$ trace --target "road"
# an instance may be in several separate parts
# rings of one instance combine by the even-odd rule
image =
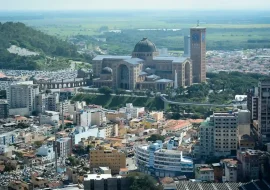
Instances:
[[[217,107],[233,107],[236,105],[230,104],[217,104],[203,103],[183,102],[176,102],[168,100],[163,96],[161,96],[162,101],[166,102],[165,103],[177,105],[191,105],[202,106]]]

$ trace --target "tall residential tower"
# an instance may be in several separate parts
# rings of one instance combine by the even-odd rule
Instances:
[[[193,69],[192,67],[193,73],[193,81],[194,83],[198,83],[205,82],[206,80],[206,38],[205,40],[206,32],[206,28],[198,26],[200,25],[198,23],[197,27],[194,27],[190,29],[191,47],[191,54],[190,58],[191,58],[193,65]]]

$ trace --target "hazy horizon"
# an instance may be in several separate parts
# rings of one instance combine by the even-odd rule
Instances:
[[[132,1],[126,0],[64,0],[10,0],[8,1],[1,2],[0,10],[3,11],[63,11],[73,11],[80,10],[84,11],[91,10],[101,11],[104,10],[135,10],[199,10],[203,11],[220,10],[263,10],[267,11],[270,10],[270,0],[236,0],[191,0],[187,1],[181,0],[146,0],[134,0]]]

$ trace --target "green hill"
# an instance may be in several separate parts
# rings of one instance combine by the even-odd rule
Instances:
[[[0,69],[27,69],[31,70],[36,69],[41,69],[46,57],[46,56],[55,57],[75,58],[79,58],[76,47],[53,36],[51,36],[27,26],[25,24],[21,23],[5,22],[7,23],[0,23]],[[8,49],[11,45],[15,45],[21,48],[25,48],[31,51],[39,53],[39,55],[35,56],[20,56],[16,54],[9,53]]]

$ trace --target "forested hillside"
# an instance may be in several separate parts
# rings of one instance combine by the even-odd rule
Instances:
[[[28,69],[32,70],[35,69],[39,69],[41,63],[43,63],[45,59],[45,56],[58,57],[69,57],[75,58],[79,57],[75,46],[72,45],[53,36],[48,35],[29,27],[22,23],[17,23],[7,22],[5,23],[0,23],[0,68],[7,69],[7,68],[18,69]],[[19,47],[27,49],[39,53],[39,56],[31,56],[27,57],[9,53],[7,49],[12,45],[15,45]]]

